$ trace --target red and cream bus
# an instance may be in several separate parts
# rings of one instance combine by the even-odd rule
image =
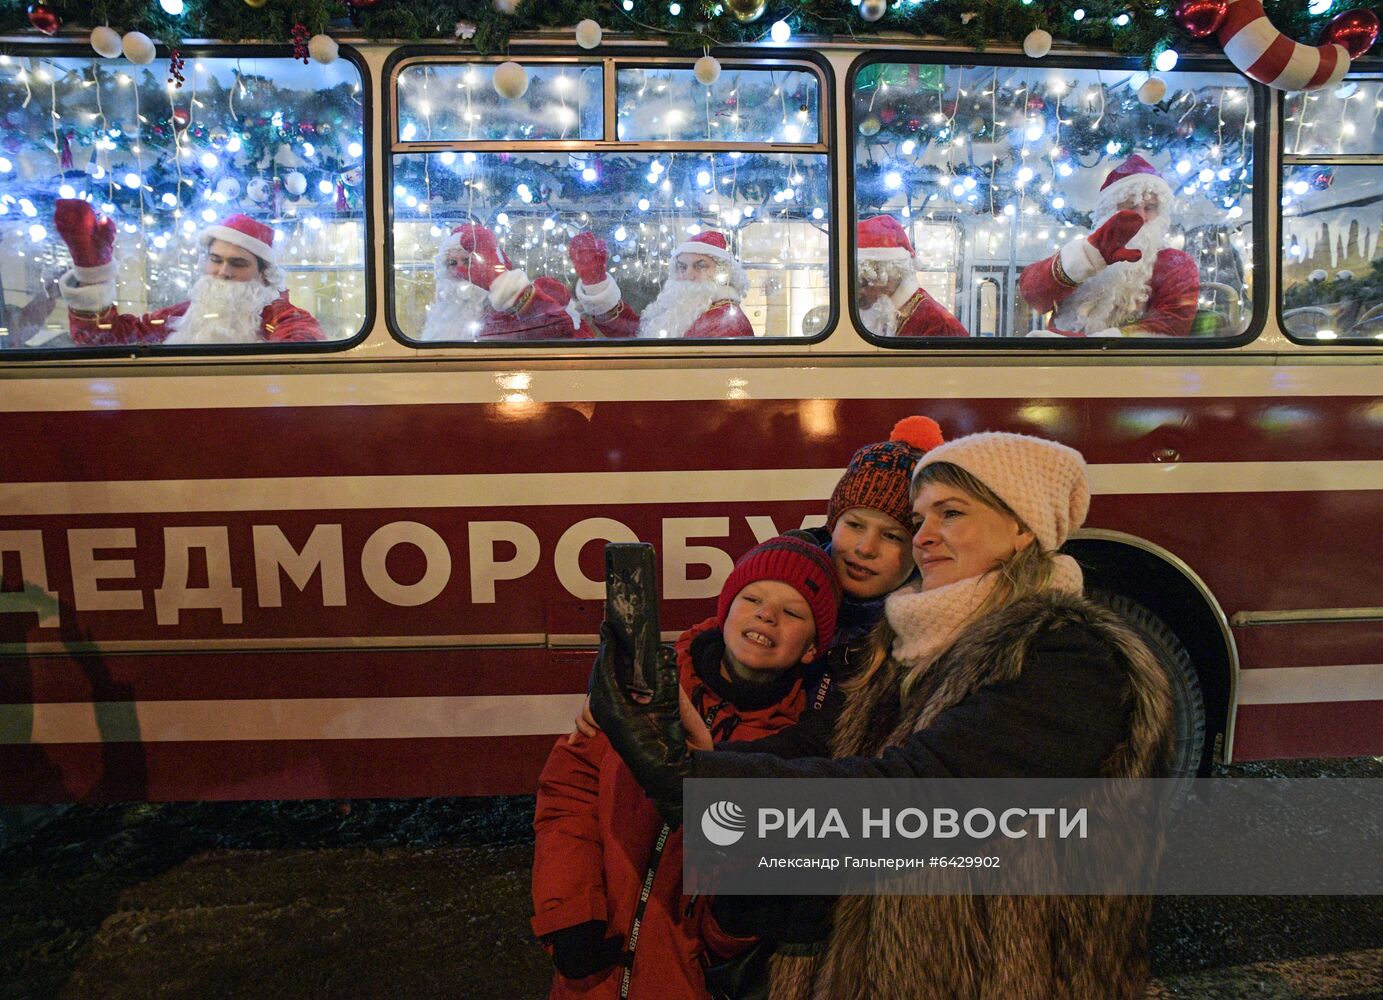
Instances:
[[[993,428],[1052,436],[1087,455],[1095,495],[1087,525],[1070,544],[1093,584],[1116,595],[1177,653],[1182,771],[1259,758],[1383,753],[1383,366],[1383,130],[1383,68],[1360,63],[1342,85],[1306,96],[1253,85],[1223,60],[1184,58],[1155,95],[1140,64],[1109,55],[1055,52],[1046,58],[886,41],[722,49],[715,82],[700,83],[689,56],[618,40],[593,51],[537,40],[512,47],[521,75],[455,46],[343,45],[338,61],[301,65],[283,48],[218,45],[184,49],[183,87],[166,85],[167,53],[146,67],[95,57],[86,44],[24,39],[0,55],[0,315],[0,561],[0,798],[13,802],[495,794],[529,791],[554,736],[567,730],[580,703],[601,608],[603,541],[641,539],[656,544],[667,631],[706,615],[735,555],[782,529],[822,523],[825,499],[852,451],[911,413],[928,413],[951,435]],[[754,336],[707,340],[674,336],[483,338],[461,324],[438,332],[442,245],[466,222],[491,232],[515,269],[572,290],[571,239],[587,230],[604,240],[622,301],[639,311],[657,298],[677,245],[715,230],[744,272],[738,301]],[[326,339],[315,343],[81,346],[54,284],[72,263],[52,224],[55,199],[82,197],[116,222],[117,307],[136,314],[185,300],[198,277],[201,229],[235,211],[268,223],[291,300],[314,314]],[[1195,263],[1194,319],[1173,336],[1039,337],[1049,319],[1022,296],[1021,273],[1087,234],[1107,175],[1136,152],[1169,186],[1165,242]],[[899,223],[917,281],[970,336],[911,336],[862,312],[856,225],[882,215]]]

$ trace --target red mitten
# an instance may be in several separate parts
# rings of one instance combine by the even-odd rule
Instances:
[[[581,282],[588,287],[597,286],[607,278],[607,244],[589,231],[583,231],[572,238],[568,246],[568,253]]]
[[[467,263],[467,278],[474,284],[488,291],[498,276],[511,268],[509,260],[498,247],[494,233],[489,229],[479,225],[469,224],[461,227],[459,238],[460,248],[470,254]]]
[[[1142,228],[1144,221],[1140,213],[1127,209],[1118,211],[1088,237],[1088,241],[1101,255],[1107,265],[1122,261],[1139,261],[1142,256],[1142,251],[1126,249],[1127,244]]]
[[[90,204],[81,199],[58,199],[54,210],[54,225],[68,247],[74,264],[78,267],[97,267],[111,263],[117,224],[108,217],[98,217]]]

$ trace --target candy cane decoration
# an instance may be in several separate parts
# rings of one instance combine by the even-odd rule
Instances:
[[[1266,15],[1261,0],[1229,0],[1226,16],[1218,30],[1217,37],[1226,55],[1237,69],[1252,79],[1276,89],[1308,91],[1338,83],[1350,67],[1350,58],[1346,48],[1337,44],[1311,46],[1295,41],[1276,29]]]

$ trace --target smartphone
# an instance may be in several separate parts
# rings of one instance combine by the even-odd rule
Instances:
[[[656,668],[661,635],[658,612],[658,594],[654,547],[647,543],[608,543],[605,548],[606,583],[605,620],[624,653],[625,662],[633,664],[628,685],[630,692],[651,697],[653,673]]]

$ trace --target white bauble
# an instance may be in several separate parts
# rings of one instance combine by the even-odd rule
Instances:
[[[118,58],[122,53],[122,43],[120,34],[106,25],[92,29],[89,42],[96,53],[105,58]]]
[[[308,43],[309,54],[313,60],[323,64],[333,63],[339,56],[339,46],[335,39],[325,33],[313,35]]]
[[[299,171],[292,171],[285,176],[284,185],[289,194],[295,197],[302,195],[305,191],[307,187],[307,181],[305,176]]]
[[[694,74],[697,80],[704,85],[709,86],[715,83],[721,75],[721,65],[717,59],[709,55],[704,55],[697,59],[694,65]]]
[[[270,199],[272,192],[272,187],[269,181],[262,177],[256,177],[249,181],[246,188],[247,197],[253,202],[260,204],[266,203]]]
[[[525,94],[529,83],[527,72],[521,65],[513,61],[507,61],[496,67],[492,81],[494,88],[499,95],[510,100],[517,99]]]
[[[887,0],[861,0],[859,7],[861,18],[868,22],[874,22],[880,20],[887,11]]]
[[[134,31],[125,34],[122,39],[122,51],[126,59],[137,65],[146,65],[152,62],[156,54],[154,42],[142,32]]]
[[[592,19],[584,19],[576,25],[575,34],[577,44],[584,49],[593,49],[599,46],[602,39],[602,29],[598,22]]]
[[[1334,280],[1339,281],[1346,281],[1353,280],[1355,276],[1352,270],[1346,269],[1340,269],[1336,274]]]
[[[492,0],[492,6],[498,12],[505,15],[513,15],[519,5],[520,0]]]
[[[1167,88],[1166,83],[1161,79],[1155,76],[1150,76],[1138,89],[1137,94],[1139,101],[1146,105],[1154,105],[1162,101],[1166,94]]]
[[[1323,269],[1316,269],[1309,273],[1308,278],[1309,281],[1314,283],[1324,281],[1327,277],[1327,272]]]
[[[1053,39],[1050,33],[1042,29],[1035,29],[1026,36],[1023,43],[1024,52],[1030,58],[1039,59],[1044,57],[1050,52]]]
[[[225,177],[218,181],[216,185],[216,193],[227,202],[236,200],[239,196],[241,191],[241,186],[237,179],[230,177]]]

